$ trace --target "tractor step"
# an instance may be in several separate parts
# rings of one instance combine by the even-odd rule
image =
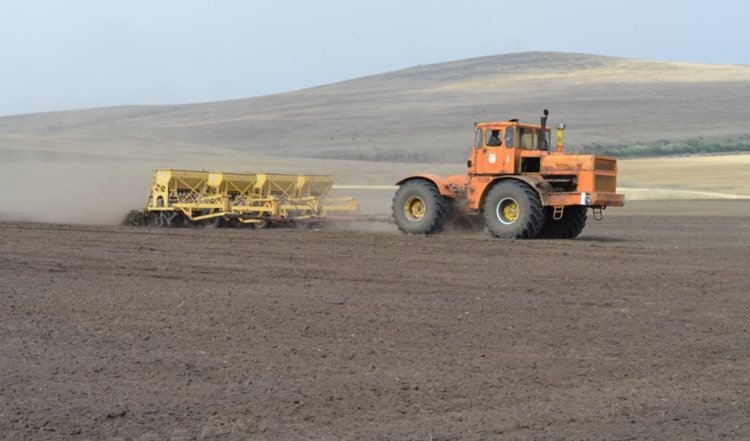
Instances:
[[[598,221],[603,219],[603,209],[600,207],[592,207],[593,218]]]
[[[558,220],[562,219],[564,212],[564,210],[565,206],[554,206],[553,209],[553,218],[554,220]]]

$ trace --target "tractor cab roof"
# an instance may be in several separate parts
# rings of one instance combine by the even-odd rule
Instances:
[[[518,119],[512,119],[507,121],[481,122],[475,123],[475,127],[482,128],[487,128],[491,129],[507,127],[521,127],[535,129],[539,130],[542,127],[539,125],[523,123],[520,123]],[[546,130],[548,131],[551,129],[547,126]]]

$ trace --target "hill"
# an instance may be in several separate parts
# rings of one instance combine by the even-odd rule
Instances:
[[[573,145],[603,148],[649,142],[742,140],[750,142],[750,108],[746,104],[750,94],[750,66],[710,65],[647,61],[568,53],[537,52],[492,56],[411,68],[295,92],[230,101],[170,106],[131,106],[47,113],[0,118],[0,152],[12,150],[50,150],[81,154],[139,158],[225,149],[265,156],[348,159],[400,162],[452,162],[464,160],[474,121],[516,118],[536,122],[543,107],[551,109],[551,123],[566,122],[569,128],[568,139]]]
[[[419,67],[291,93],[232,101],[174,106],[131,106],[0,117],[0,218],[70,222],[118,222],[128,210],[143,205],[152,168],[176,168],[334,174],[338,184],[386,185],[405,175],[429,170],[439,174],[463,173],[473,121],[514,118],[535,121],[543,107],[551,108],[551,124],[564,121],[568,124],[568,147],[585,144],[618,145],[661,139],[664,147],[683,139],[740,140],[750,135],[750,108],[745,104],[750,94],[750,66],[712,66],[630,60],[576,54],[530,53],[489,57]],[[628,198],[679,198],[748,196],[747,167],[750,155],[687,159],[659,158],[621,162],[620,185]],[[363,201],[373,199],[369,211],[387,211],[393,190],[363,191]]]

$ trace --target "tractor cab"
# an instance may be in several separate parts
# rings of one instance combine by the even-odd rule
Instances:
[[[500,122],[484,122],[475,124],[475,137],[471,155],[467,163],[469,175],[490,175],[532,173],[540,173],[541,157],[550,153],[551,147],[550,131],[546,126],[546,113],[542,120],[542,125],[521,124],[517,119]]]

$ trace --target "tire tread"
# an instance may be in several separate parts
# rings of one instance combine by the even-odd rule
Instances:
[[[494,209],[485,209],[485,219],[486,225],[491,234],[497,237],[507,237],[519,239],[527,239],[536,238],[545,223],[546,214],[542,205],[541,200],[537,192],[524,183],[513,180],[506,180],[496,183],[490,190],[485,200],[493,200],[496,198],[495,194],[499,192],[503,194],[514,189],[519,190],[528,203],[528,216],[521,230],[509,236],[504,232],[494,228],[495,224],[491,219],[495,216]]]
[[[552,207],[547,207],[548,213],[547,219],[540,233],[539,237],[543,238],[558,239],[573,239],[580,235],[584,228],[587,220],[587,210],[585,206],[569,206],[564,209],[562,218],[558,220],[552,219]]]
[[[398,222],[395,216],[396,210],[403,210],[403,207],[396,207],[401,190],[408,191],[408,186],[413,186],[419,188],[425,192],[427,197],[431,199],[435,207],[435,216],[432,217],[432,222],[424,228],[423,234],[432,234],[442,231],[449,214],[450,208],[450,204],[439,192],[436,186],[430,182],[424,180],[416,179],[404,183],[396,193],[393,198],[391,207],[395,222],[399,230],[404,233],[414,233],[406,229]]]

